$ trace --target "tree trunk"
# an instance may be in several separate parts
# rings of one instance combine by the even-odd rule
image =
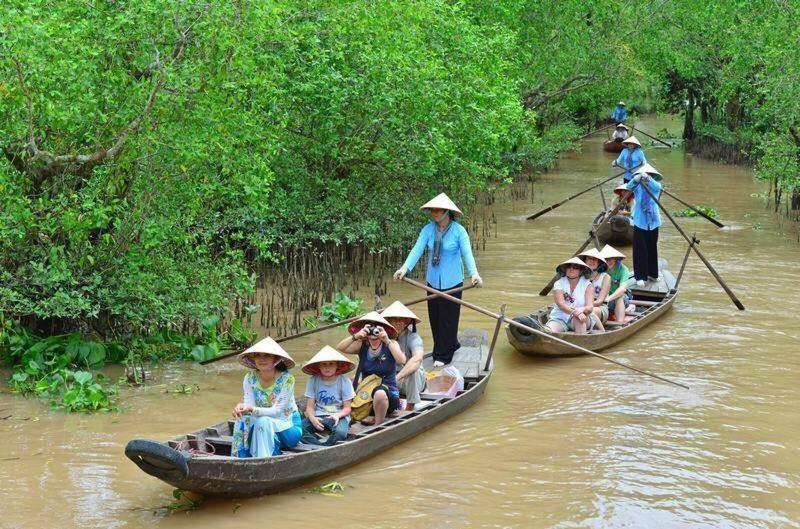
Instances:
[[[685,118],[683,136],[683,140],[690,140],[694,139],[696,135],[693,123],[694,121],[694,113],[697,102],[693,90],[688,91],[687,105],[685,113]]]

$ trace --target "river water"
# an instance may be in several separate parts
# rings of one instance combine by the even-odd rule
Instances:
[[[795,234],[784,234],[758,194],[764,190],[748,169],[712,163],[675,151],[646,147],[647,158],[664,174],[667,188],[688,202],[714,206],[729,229],[720,230],[701,219],[678,219],[688,232],[697,232],[704,253],[748,309],[739,313],[698,259],[691,257],[679,296],[671,313],[611,351],[615,358],[688,384],[691,390],[678,389],[591,357],[541,361],[516,354],[501,334],[493,377],[484,397],[470,410],[415,438],[319,482],[339,481],[348,487],[340,498],[309,493],[309,485],[268,497],[238,501],[209,501],[193,512],[172,513],[163,507],[172,500],[172,488],[145,474],[123,456],[124,445],[132,437],[164,439],[216,422],[227,415],[240,396],[243,370],[231,361],[208,368],[183,364],[154,369],[152,385],[120,393],[121,413],[86,416],[50,411],[43,402],[0,393],[0,425],[0,527],[241,527],[245,526],[446,528],[451,527],[718,527],[800,527],[800,395],[798,391],[800,298],[791,286],[800,253]],[[557,262],[570,255],[584,239],[590,220],[600,208],[600,194],[592,192],[532,222],[524,217],[609,175],[611,155],[601,153],[602,134],[583,142],[583,152],[564,155],[556,170],[543,174],[536,183],[534,199],[494,204],[498,233],[476,257],[486,288],[468,292],[464,298],[494,310],[506,302],[511,315],[529,311],[548,302],[536,294],[549,279]],[[336,344],[343,332],[335,330],[285,344],[299,362],[307,359],[325,343]],[[675,228],[664,226],[659,250],[676,272],[686,247]],[[476,313],[462,310],[462,327],[491,328],[493,322]],[[412,286],[393,284],[385,301],[418,297]],[[651,134],[665,126],[678,133],[677,122],[652,118],[640,125]],[[189,395],[168,392],[183,383],[200,388]],[[684,209],[669,198],[664,201],[671,211]],[[425,319],[424,305],[414,308]]]

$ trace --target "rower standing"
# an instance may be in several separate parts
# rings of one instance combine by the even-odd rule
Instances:
[[[662,222],[658,205],[642,186],[646,186],[656,197],[660,195],[662,175],[650,164],[646,164],[638,170],[626,187],[634,193],[634,202],[632,216],[634,225],[633,246],[633,259],[634,275],[637,286],[644,286],[645,281],[655,282],[660,281],[657,248],[659,228]]]
[[[623,183],[627,184],[632,179],[633,175],[631,170],[644,165],[647,161],[638,139],[634,135],[622,141],[623,146],[625,147],[616,160],[611,163],[612,167],[618,167],[626,170],[623,176]]]
[[[613,110],[611,118],[617,123],[624,123],[627,118],[627,111],[625,103],[620,100]]]

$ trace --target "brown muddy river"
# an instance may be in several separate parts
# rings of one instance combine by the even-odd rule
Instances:
[[[611,351],[612,357],[690,385],[690,391],[672,387],[589,356],[543,362],[516,354],[501,334],[493,377],[484,397],[470,410],[421,435],[315,484],[336,480],[348,486],[342,497],[321,496],[307,491],[313,484],[268,497],[238,501],[209,501],[193,512],[172,514],[163,507],[171,501],[171,487],[145,474],[123,456],[124,445],[135,436],[162,440],[222,420],[240,398],[243,368],[232,362],[205,367],[182,364],[154,370],[154,380],[148,388],[121,391],[122,413],[89,416],[50,411],[45,403],[0,393],[0,426],[0,528],[69,527],[339,527],[455,528],[466,527],[616,527],[702,528],[800,527],[800,333],[797,322],[800,304],[793,281],[800,255],[796,235],[782,233],[778,221],[757,195],[766,187],[754,180],[750,170],[699,160],[678,150],[646,148],[647,157],[664,175],[666,188],[688,202],[714,206],[730,229],[720,230],[702,219],[678,219],[689,233],[697,231],[702,250],[746,306],[747,312],[738,312],[697,257],[691,258],[674,311]],[[549,301],[536,294],[552,275],[554,265],[577,249],[600,205],[600,195],[594,191],[530,223],[524,217],[609,175],[611,155],[600,152],[601,135],[596,135],[535,184],[535,200],[496,204],[497,234],[476,257],[486,288],[467,292],[464,298],[494,310],[506,302],[511,315],[529,311]],[[297,361],[305,361],[325,343],[335,344],[342,331],[330,331],[285,344]],[[664,224],[659,250],[676,271],[686,247],[675,229]],[[491,329],[492,321],[465,309],[461,326]],[[393,284],[385,301],[418,297],[412,286]],[[652,133],[666,126],[678,133],[677,123],[650,118],[641,128]],[[166,392],[180,384],[197,384],[200,390],[188,396]],[[672,211],[684,209],[667,197],[664,204]],[[415,308],[424,319],[424,307]]]

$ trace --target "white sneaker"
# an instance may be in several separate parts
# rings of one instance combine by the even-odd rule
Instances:
[[[434,361],[433,366],[434,368],[438,367],[442,367],[445,365],[444,362],[440,361],[436,360],[438,361]]]
[[[636,286],[641,287],[643,287],[645,285],[645,281],[640,279],[636,281]]]

